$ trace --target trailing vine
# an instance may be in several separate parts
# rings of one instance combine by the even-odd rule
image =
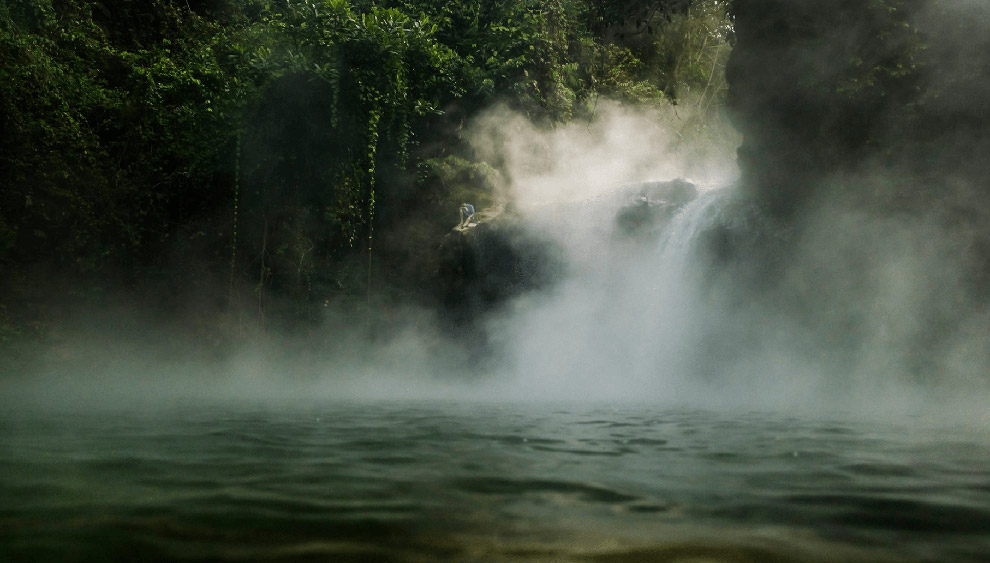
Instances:
[[[234,296],[234,291],[236,268],[236,262],[238,238],[239,205],[240,195],[240,171],[241,151],[242,133],[238,132],[235,143],[234,170],[233,201],[230,271],[228,293],[228,315],[232,309]]]
[[[367,156],[368,160],[368,232],[367,248],[368,256],[367,286],[368,300],[371,298],[373,238],[374,234],[375,198],[376,159],[378,148],[378,127],[381,117],[380,111],[372,110],[369,115]]]

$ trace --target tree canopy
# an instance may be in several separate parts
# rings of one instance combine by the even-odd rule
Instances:
[[[590,114],[599,95],[653,106],[693,100],[716,114],[726,93],[722,74],[732,34],[723,2],[671,0],[466,2],[413,0],[218,0],[196,3],[174,0],[9,0],[0,5],[0,232],[0,337],[42,328],[57,302],[87,302],[123,288],[162,303],[192,293],[208,302],[202,310],[227,311],[248,305],[297,318],[338,297],[362,295],[370,288],[366,273],[377,251],[376,234],[412,228],[407,237],[429,240],[449,228],[449,206],[468,193],[480,203],[493,200],[486,181],[498,164],[479,161],[459,135],[464,122],[495,102],[506,103],[548,127]],[[422,285],[423,279],[384,279],[382,286]]]

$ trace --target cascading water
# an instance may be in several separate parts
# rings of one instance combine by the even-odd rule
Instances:
[[[578,397],[591,392],[602,397],[675,398],[691,378],[692,365],[699,351],[697,344],[705,329],[699,323],[707,318],[697,290],[702,278],[698,253],[704,235],[716,225],[731,189],[709,189],[685,204],[669,209],[646,228],[646,236],[625,236],[616,226],[616,215],[621,209],[622,197],[614,197],[566,212],[564,220],[560,214],[547,214],[543,228],[565,248],[570,264],[566,279],[550,293],[524,296],[515,303],[512,313],[496,322],[491,333],[501,335],[527,392],[537,392],[546,396]]]
[[[935,307],[959,287],[957,268],[926,269],[924,265],[951,263],[933,254],[947,238],[932,227],[928,238],[862,214],[828,213],[829,223],[814,223],[799,230],[782,225],[732,187],[706,189],[691,200],[671,202],[656,194],[675,182],[631,185],[583,204],[541,208],[527,217],[531,226],[563,248],[569,267],[560,283],[550,291],[523,295],[490,326],[515,377],[509,392],[553,398],[619,398],[811,409],[849,408],[855,410],[920,408],[934,391],[946,396],[959,393],[960,385],[935,385],[934,381],[964,381],[983,364],[961,354],[972,339],[924,329],[945,312]]]
[[[691,267],[692,255],[701,234],[714,227],[719,219],[719,212],[732,188],[713,188],[703,192],[679,212],[662,232],[658,242],[661,263],[665,269],[686,273]]]

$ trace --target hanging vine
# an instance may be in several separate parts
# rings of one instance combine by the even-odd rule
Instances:
[[[372,110],[369,114],[367,155],[368,161],[368,231],[367,250],[368,254],[367,287],[367,298],[369,302],[371,298],[372,276],[372,259],[375,209],[376,161],[379,134],[378,127],[381,117],[380,111]]]
[[[367,6],[360,10],[348,2],[333,0],[317,4],[288,0],[289,9],[271,7],[268,29],[277,30],[278,41],[264,42],[255,52],[255,66],[276,77],[270,84],[273,95],[292,95],[301,88],[305,94],[290,99],[321,119],[318,125],[293,129],[293,136],[303,132],[305,139],[287,139],[296,150],[267,154],[266,170],[274,171],[275,182],[259,187],[270,190],[273,200],[259,199],[259,206],[274,205],[268,248],[273,250],[270,268],[273,284],[280,284],[280,276],[297,276],[300,255],[328,264],[352,250],[356,254],[367,251],[366,272],[344,268],[322,274],[325,293],[348,289],[360,291],[361,284],[371,300],[375,271],[376,236],[392,187],[382,179],[393,176],[380,167],[407,167],[414,136],[415,117],[439,113],[440,99],[458,90],[446,67],[458,56],[435,40],[437,26],[427,17],[413,18],[398,10]],[[313,154],[327,155],[320,165],[310,161],[304,170],[295,164],[313,149]],[[291,127],[274,120],[273,130],[280,136]],[[280,112],[284,106],[272,100],[269,112]],[[272,144],[285,148],[285,141]]]
[[[234,170],[233,203],[232,228],[231,239],[231,253],[229,283],[228,294],[228,316],[230,313],[233,305],[238,237],[238,229],[240,190],[240,171],[241,147],[242,133],[238,132],[235,143]]]

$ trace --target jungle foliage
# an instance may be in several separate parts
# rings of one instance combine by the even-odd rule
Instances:
[[[62,307],[95,303],[124,289],[164,311],[195,298],[196,315],[225,312],[232,325],[278,318],[291,325],[312,317],[327,303],[398,291],[419,291],[429,282],[430,268],[409,266],[451,226],[461,197],[490,203],[494,165],[478,161],[459,135],[472,115],[496,102],[506,103],[547,126],[591,115],[599,95],[642,104],[693,103],[706,112],[717,112],[725,98],[724,67],[733,32],[721,0],[530,0],[499,2],[436,0],[214,0],[192,3],[181,0],[4,0],[0,8],[0,341],[25,332],[41,333]]]

